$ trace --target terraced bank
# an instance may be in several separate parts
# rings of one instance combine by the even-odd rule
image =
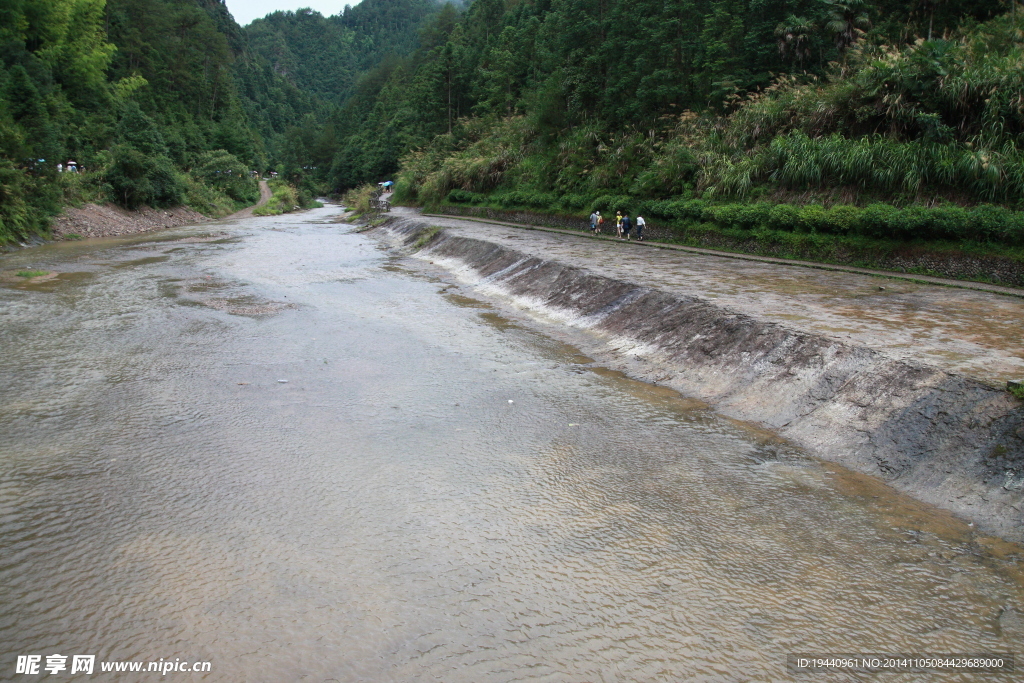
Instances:
[[[916,292],[920,286],[865,278],[877,292],[902,291],[902,321],[882,317],[830,333],[814,317],[809,297],[788,296],[766,284],[771,297],[711,295],[679,285],[650,286],[664,274],[655,265],[623,269],[622,261],[643,261],[635,252],[581,238],[522,232],[494,226],[474,226],[455,221],[415,253],[451,270],[478,292],[524,310],[542,320],[557,321],[584,351],[638,378],[662,384],[707,402],[724,414],[763,425],[820,457],[880,478],[895,488],[961,516],[985,531],[1018,542],[1024,541],[1024,413],[1021,402],[999,386],[1004,376],[1015,374],[1023,361],[1018,350],[982,352],[987,344],[969,329],[957,338],[955,314],[919,327],[936,340],[924,349],[914,349],[913,318],[905,309],[919,300],[942,303],[941,292]],[[427,221],[407,212],[373,232],[392,246],[410,250],[438,219]],[[1007,315],[1004,328],[1013,330],[1015,299],[991,305],[994,316]],[[664,267],[691,268],[694,282],[710,262],[698,260]],[[851,286],[852,274],[817,274],[813,277],[836,277],[836,290]],[[950,294],[976,298],[980,293]]]

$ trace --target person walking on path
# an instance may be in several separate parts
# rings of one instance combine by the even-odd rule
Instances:
[[[599,211],[594,211],[590,216],[590,226],[591,232],[595,235],[599,233],[599,225],[602,220],[601,215]]]
[[[628,213],[626,213],[622,216],[621,225],[621,230],[622,236],[620,236],[620,239],[624,239],[628,241],[630,238],[630,234],[632,227],[631,219],[629,217]]]
[[[636,222],[637,240],[642,242],[643,238],[643,230],[646,226],[645,219],[641,216],[637,216],[635,222]]]
[[[622,239],[622,212],[617,210],[616,215],[616,233],[618,238]]]

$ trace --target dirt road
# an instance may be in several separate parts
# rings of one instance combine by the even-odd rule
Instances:
[[[227,217],[230,218],[245,218],[252,217],[255,208],[266,205],[269,201],[272,195],[272,191],[266,181],[261,180],[259,183],[260,192],[261,196],[257,204],[246,208]]]

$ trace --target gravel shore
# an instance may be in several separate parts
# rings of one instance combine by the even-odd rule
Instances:
[[[69,207],[53,222],[53,235],[56,240],[72,235],[83,237],[105,237],[126,235],[204,222],[210,220],[206,216],[187,207],[178,207],[167,209],[153,209],[146,207],[133,211],[110,205],[87,204],[80,207]]]

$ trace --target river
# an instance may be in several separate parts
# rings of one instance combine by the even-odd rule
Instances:
[[[330,207],[287,216],[238,220],[129,238],[59,243],[0,256],[0,605],[0,679],[14,678],[17,656],[90,654],[102,661],[209,661],[210,673],[169,673],[166,680],[255,681],[775,681],[788,679],[787,653],[1012,653],[1024,642],[1024,571],[1020,547],[977,535],[955,518],[896,494],[874,480],[816,460],[764,430],[723,418],[700,403],[608,370],[496,302],[485,302],[424,262],[388,254],[374,240],[332,220],[339,209]],[[101,674],[101,680],[154,680],[152,674]],[[13,274],[27,268],[57,274],[28,281]],[[942,680],[979,680],[979,674],[948,674]],[[1012,674],[986,674],[983,680],[1019,680]],[[923,680],[908,672],[885,680]],[[862,680],[850,672],[828,680]]]

